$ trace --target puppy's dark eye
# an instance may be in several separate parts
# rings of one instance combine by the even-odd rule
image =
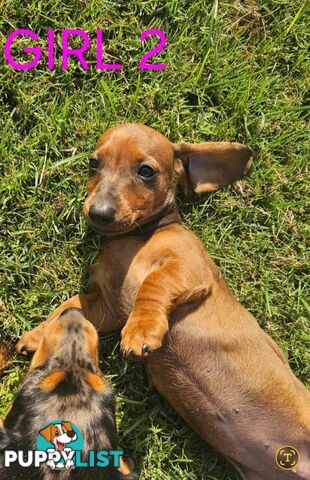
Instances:
[[[90,158],[89,159],[89,171],[90,175],[94,175],[98,169],[100,164],[99,160],[96,158],[92,157]]]
[[[154,179],[156,172],[153,168],[148,165],[143,165],[139,167],[138,171],[138,175],[142,180],[147,181]]]
[[[56,430],[55,435],[56,436],[60,436],[60,434],[59,430]]]

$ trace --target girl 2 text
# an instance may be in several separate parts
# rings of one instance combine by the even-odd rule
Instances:
[[[61,55],[62,61],[61,65],[63,70],[69,69],[69,57],[76,57],[83,68],[87,70],[90,68],[83,54],[89,49],[91,41],[87,33],[82,30],[76,29],[66,29],[61,31]],[[9,34],[4,44],[4,56],[9,65],[16,70],[29,70],[35,68],[42,56],[42,48],[38,46],[31,46],[23,47],[22,51],[26,54],[32,54],[32,58],[27,61],[22,63],[14,59],[12,48],[14,40],[21,36],[26,36],[38,42],[39,37],[36,33],[28,29],[18,29]],[[148,37],[155,34],[159,40],[158,45],[142,56],[139,66],[143,70],[163,70],[167,68],[167,65],[163,63],[150,63],[149,60],[164,49],[166,42],[165,34],[161,30],[155,29],[150,29],[143,32],[139,37],[142,42]],[[96,32],[96,69],[101,70],[118,70],[122,69],[122,65],[118,63],[104,63],[103,58],[103,51],[104,35],[102,30],[98,29]],[[53,70],[55,65],[55,35],[54,31],[50,29],[47,34],[47,66],[49,70]],[[83,43],[77,48],[69,48],[69,40],[75,37],[79,37]]]

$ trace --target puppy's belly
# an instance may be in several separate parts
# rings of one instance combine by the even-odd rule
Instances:
[[[149,357],[148,364],[153,383],[159,391],[188,423],[209,443],[226,455],[249,468],[258,471],[265,463],[268,480],[281,478],[274,460],[277,449],[282,445],[292,445],[300,449],[303,453],[304,462],[310,462],[310,452],[309,445],[310,433],[309,412],[304,411],[310,407],[310,394],[294,376],[290,369],[276,354],[265,339],[264,334],[259,328],[240,330],[236,337],[234,330],[227,325],[227,330],[215,332],[201,321],[201,314],[192,313],[183,321],[172,327],[166,346]]]

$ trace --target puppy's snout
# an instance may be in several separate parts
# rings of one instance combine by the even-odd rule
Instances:
[[[97,224],[104,223],[112,222],[115,219],[116,211],[113,207],[106,205],[99,208],[99,207],[94,206],[94,205],[90,207],[89,212],[89,216],[92,221]]]

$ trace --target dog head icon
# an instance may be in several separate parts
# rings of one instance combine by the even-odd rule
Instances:
[[[65,449],[67,444],[76,440],[77,439],[77,435],[73,429],[71,423],[63,421],[64,422],[49,425],[43,429],[39,432],[46,440],[54,445],[56,450],[61,451]]]

